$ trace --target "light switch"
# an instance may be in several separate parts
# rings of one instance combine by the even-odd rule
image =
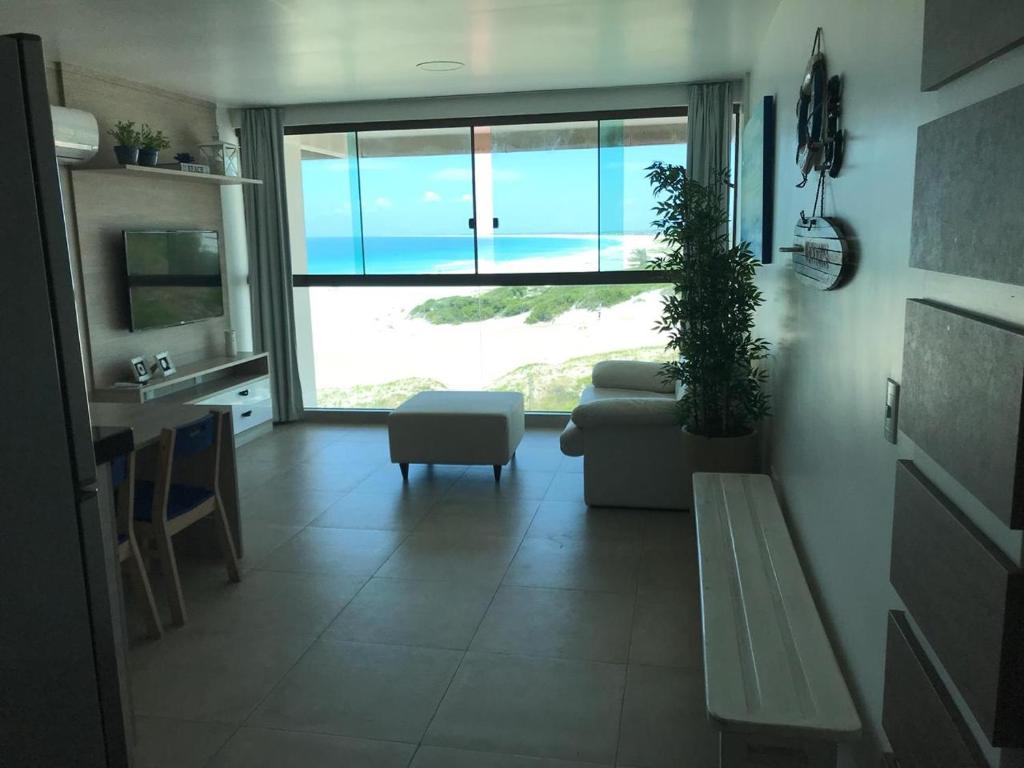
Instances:
[[[899,397],[900,385],[891,379],[887,379],[887,385],[885,403],[884,430],[885,438],[891,443],[895,444],[897,440],[898,417],[899,407]]]

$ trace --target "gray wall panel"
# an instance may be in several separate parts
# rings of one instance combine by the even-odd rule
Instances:
[[[1020,86],[919,127],[918,134],[914,188],[910,266],[919,268],[1024,286],[1024,222],[1020,202],[1024,197],[1024,148],[1021,144],[1021,127],[1024,123],[1024,86]]]
[[[972,738],[967,727],[915,637],[903,612],[891,611],[889,615],[885,665],[882,724],[901,768],[988,768]]]
[[[926,0],[925,11],[921,82],[921,90],[933,90],[1024,42],[1024,3],[1014,0]]]
[[[1021,480],[1022,397],[1024,393],[1024,335],[1019,330],[922,300],[907,301],[900,428],[990,510],[1011,528],[1024,528],[1024,484]]]
[[[1022,667],[1024,648],[1019,641],[1024,595],[1022,574],[910,461],[902,461],[897,464],[892,545],[891,581],[924,635],[994,745],[1024,747],[1024,718],[1020,717],[1024,690]]]

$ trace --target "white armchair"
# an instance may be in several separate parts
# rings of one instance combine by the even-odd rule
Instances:
[[[591,385],[585,389],[560,439],[562,453],[571,456],[582,456],[584,461],[584,493],[587,505],[665,509],[684,509],[690,507],[688,476],[676,403],[677,389],[661,378],[661,364],[632,361],[604,361],[594,366]]]

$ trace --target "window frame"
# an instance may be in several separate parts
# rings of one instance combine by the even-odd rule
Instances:
[[[504,286],[633,284],[670,282],[670,274],[664,271],[644,270],[623,270],[563,272],[479,273],[478,242],[474,236],[474,272],[457,274],[387,275],[363,274],[353,275],[316,273],[292,274],[293,288],[324,287],[381,286],[495,287]],[[475,126],[521,125],[583,121],[622,120],[661,117],[688,117],[687,106],[575,112],[526,114],[450,118],[288,125],[283,128],[284,135],[310,135],[328,133],[355,133],[357,145],[360,131],[405,130],[440,128],[465,128],[469,130],[471,151],[475,164]],[[476,212],[476,172],[472,174],[474,216]]]

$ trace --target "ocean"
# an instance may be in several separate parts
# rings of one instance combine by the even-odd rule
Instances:
[[[450,237],[365,237],[363,256],[356,251],[356,241],[351,238],[327,237],[307,238],[308,274],[362,274],[365,258],[365,274],[411,274],[472,273],[474,269],[474,240],[472,236]],[[592,236],[519,236],[499,235],[480,244],[479,260],[481,272],[570,271],[591,271],[597,269],[600,249],[600,268],[606,270],[624,269],[625,237],[616,236]],[[534,260],[543,260],[545,265],[530,264]]]

